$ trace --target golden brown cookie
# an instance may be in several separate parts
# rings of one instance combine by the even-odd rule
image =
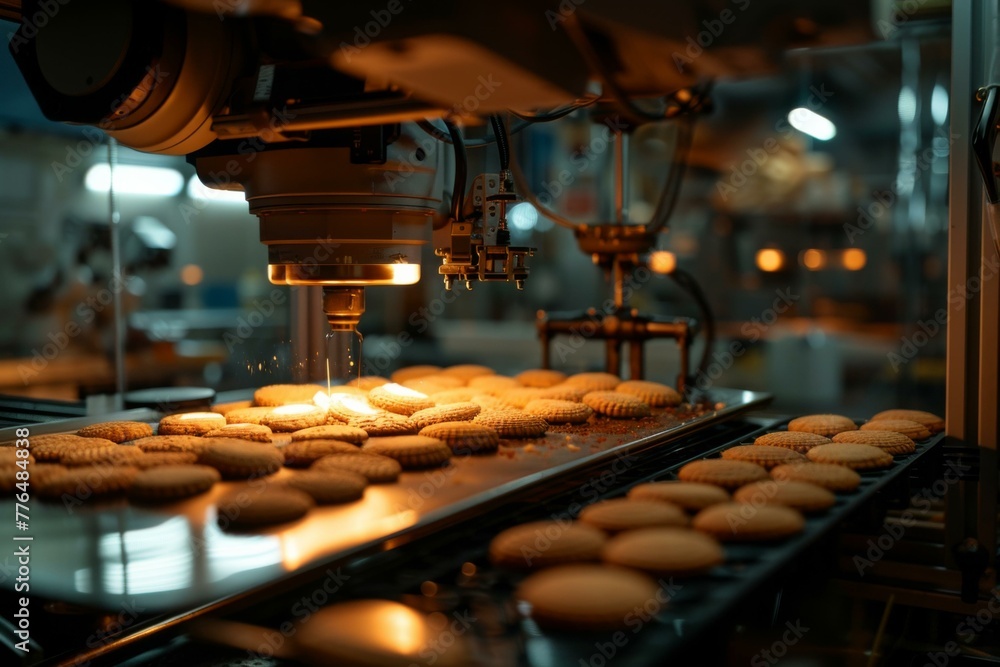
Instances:
[[[99,465],[104,464],[130,466],[134,465],[133,460],[145,457],[145,452],[137,447],[133,446],[119,445],[112,447],[96,447],[80,449],[73,451],[68,451],[62,454],[59,461],[63,465],[69,467]]]
[[[374,388],[368,393],[368,400],[372,405],[394,413],[409,416],[418,411],[434,407],[434,402],[426,395],[422,393],[397,384],[389,384]]]
[[[32,485],[39,486],[44,485],[53,478],[68,471],[66,467],[59,464],[43,463],[37,463],[32,465],[28,471],[28,479],[23,479],[26,472],[19,467],[13,467],[9,466],[0,468],[0,491],[7,493],[13,493],[22,489],[17,486],[27,481]],[[18,477],[18,473],[22,473],[20,480]]]
[[[129,465],[141,470],[146,470],[162,466],[188,465],[196,463],[198,458],[197,454],[193,451],[182,452],[178,451],[170,452],[150,452],[142,456],[129,461]]]
[[[399,383],[399,386],[406,388],[428,397],[433,394],[443,391],[463,388],[465,385],[464,381],[456,377],[443,376],[439,375],[431,375],[425,377],[409,380],[403,383]]]
[[[672,387],[661,383],[639,380],[631,380],[622,382],[615,387],[615,391],[633,396],[652,407],[665,407],[679,405],[682,401],[682,396]]]
[[[792,508],[806,513],[823,511],[833,506],[837,500],[832,492],[821,486],[807,482],[798,481],[774,480],[765,480],[744,486],[734,492],[733,500],[740,503],[748,503],[754,506],[771,505],[780,505]]]
[[[351,471],[342,469],[324,468],[297,472],[284,479],[282,483],[290,487],[306,492],[318,504],[324,505],[345,503],[360,499],[363,495],[368,482],[364,476]]]
[[[660,600],[666,600],[655,581],[643,573],[631,569],[593,564],[570,564],[544,570],[527,577],[515,590],[515,599],[529,603],[531,618],[541,627],[579,632],[592,631],[608,631],[624,627],[637,612]]]
[[[660,526],[684,527],[688,522],[687,516],[680,507],[665,502],[636,500],[625,498],[600,501],[587,506],[580,512],[579,521],[612,534],[627,530]]]
[[[190,412],[165,416],[160,420],[157,430],[157,435],[188,435],[201,436],[208,432],[226,426],[226,418],[216,413],[208,412]]]
[[[471,390],[480,393],[498,396],[508,390],[524,386],[513,378],[499,375],[484,375],[470,379],[467,386]]]
[[[832,438],[834,443],[849,444],[864,444],[874,446],[884,450],[893,456],[909,454],[915,451],[915,443],[905,435],[894,431],[857,430],[838,434]]]
[[[857,430],[857,425],[849,418],[841,415],[829,414],[817,414],[800,417],[791,420],[788,425],[788,431],[814,433],[828,438],[841,432]]]
[[[486,425],[465,421],[453,421],[432,424],[421,429],[420,435],[438,439],[446,443],[455,455],[495,453],[499,445],[499,435],[496,430]]]
[[[471,420],[480,413],[481,408],[478,404],[470,402],[464,402],[433,407],[413,413],[410,418],[417,427],[421,429],[429,425],[443,422],[466,421]]]
[[[597,528],[579,523],[566,521],[537,521],[508,528],[494,537],[489,546],[490,559],[496,566],[518,569],[533,569],[568,563],[592,561],[598,560],[602,549],[607,540],[606,534]]]
[[[880,412],[873,416],[870,421],[889,420],[902,420],[913,421],[923,425],[933,434],[943,431],[945,427],[944,419],[932,413],[924,411],[900,409],[893,409]]]
[[[429,396],[434,401],[436,406],[442,406],[454,403],[470,402],[479,392],[465,387],[462,388],[452,389],[435,392]]]
[[[364,430],[370,437],[383,437],[416,434],[418,430],[415,424],[407,417],[388,412],[372,417],[352,419],[347,425]]]
[[[835,492],[849,492],[854,490],[860,485],[861,479],[859,474],[853,470],[844,466],[824,463],[807,462],[785,465],[774,468],[771,472],[773,479],[780,480],[800,481],[812,483]]]
[[[404,469],[417,469],[441,466],[449,462],[452,453],[448,445],[439,439],[417,435],[410,436],[380,437],[372,437],[361,447],[364,452],[383,455],[397,460]]]
[[[51,439],[47,438],[39,442],[43,436],[37,436],[30,439],[32,456],[39,462],[59,462],[63,455],[84,449],[117,447],[117,444],[109,440],[101,438],[87,438],[75,436],[66,436],[66,439]]]
[[[275,446],[232,439],[211,439],[208,445],[199,452],[198,463],[214,467],[225,479],[244,479],[269,475],[278,471],[285,460],[281,452]]]
[[[892,465],[893,461],[892,455],[877,447],[860,444],[844,444],[832,443],[828,445],[821,445],[810,450],[806,455],[811,461],[819,463],[830,463],[845,466],[855,470],[867,470],[884,468]]]
[[[0,449],[0,467],[18,467],[19,462],[24,462],[23,465],[27,465],[35,463],[35,459],[30,453],[28,448],[18,448],[10,447]],[[18,452],[23,452],[20,456]]]
[[[274,407],[291,404],[311,403],[316,393],[325,390],[320,385],[312,384],[281,384],[261,387],[254,392],[254,406]]]
[[[320,401],[325,401],[328,412],[328,425],[338,422],[348,422],[352,420],[379,416],[386,413],[386,411],[371,404],[366,397],[342,393],[333,393],[328,395],[323,395]],[[335,419],[331,422],[330,417]]]
[[[546,369],[530,369],[517,374],[514,378],[522,385],[528,387],[548,388],[563,383],[566,379],[566,374],[556,370]]]
[[[273,407],[248,407],[244,408],[236,408],[225,413],[225,419],[228,424],[243,423],[247,423],[259,425],[262,424],[263,420],[273,409]]]
[[[640,484],[629,490],[628,495],[629,499],[665,502],[679,506],[686,510],[695,512],[715,504],[730,502],[731,498],[725,490],[716,485],[694,482],[672,481],[663,481]]]
[[[357,453],[361,450],[357,445],[345,442],[325,439],[326,440],[303,440],[293,441],[281,449],[284,459],[284,465],[290,467],[308,467],[323,457],[335,454]]]
[[[338,453],[322,457],[315,462],[310,468],[319,470],[332,469],[347,470],[362,475],[372,484],[379,484],[396,482],[402,470],[402,466],[393,458],[376,454],[361,452],[355,453]]]
[[[302,518],[315,504],[311,497],[305,492],[283,485],[272,484],[261,488],[242,487],[233,490],[218,499],[217,504],[217,522],[223,530],[241,530],[252,529],[264,526],[289,522]]]
[[[544,436],[548,428],[547,422],[539,417],[516,410],[485,410],[474,418],[473,422],[488,426],[496,430],[501,438],[531,438]]]
[[[303,440],[321,440],[325,439],[336,440],[353,444],[359,445],[369,438],[369,434],[363,429],[344,424],[342,425],[325,425],[303,429],[292,433],[291,438],[292,442]]]
[[[806,452],[813,447],[823,444],[828,444],[833,441],[826,437],[816,434],[802,432],[782,431],[778,431],[760,436],[755,439],[754,445],[761,445],[783,447],[802,453]]]
[[[273,408],[271,412],[263,417],[260,423],[275,432],[292,432],[326,424],[327,417],[326,411],[312,404],[289,404]]]
[[[674,576],[685,577],[701,574],[724,562],[725,556],[721,545],[713,538],[703,533],[684,528],[670,527],[651,527],[623,532],[609,540],[602,551],[602,560],[609,564],[641,570],[657,576]]]
[[[129,421],[112,421],[87,426],[77,431],[77,436],[103,438],[116,443],[120,443],[153,435],[153,428],[148,424],[143,422]]]
[[[767,470],[761,466],[751,462],[717,459],[705,459],[691,462],[682,466],[678,472],[678,478],[682,481],[712,484],[727,489],[732,490],[749,483],[769,478]]]
[[[615,389],[622,381],[620,377],[606,372],[586,372],[573,375],[567,378],[563,384],[585,388],[591,391],[610,391]]]
[[[511,410],[510,406],[497,397],[483,394],[474,394],[469,400],[475,403],[481,407],[481,410]]]
[[[348,386],[356,388],[366,392],[377,386],[387,384],[391,381],[387,378],[379,376],[361,376],[359,379],[350,381],[347,385]]]
[[[723,451],[721,455],[723,459],[745,461],[758,464],[768,470],[779,465],[796,462],[803,462],[807,460],[804,455],[789,448],[763,445],[740,445]]]
[[[721,541],[765,541],[782,539],[801,532],[805,524],[803,516],[796,510],[778,505],[767,505],[759,507],[743,503],[716,504],[698,513],[692,521],[692,527],[710,535]]]
[[[537,399],[529,402],[524,409],[526,413],[538,416],[551,424],[577,424],[586,422],[593,414],[593,409],[584,403],[552,399]]]
[[[583,397],[591,391],[587,387],[570,385],[564,383],[550,387],[545,388],[540,396],[543,399],[561,400],[575,402],[582,402]]]
[[[443,369],[439,374],[459,378],[467,382],[472,379],[484,376],[490,376],[496,373],[493,369],[487,366],[476,364],[460,364],[453,365]]]
[[[593,391],[583,397],[582,402],[590,407],[598,414],[614,418],[639,418],[649,416],[651,412],[649,405],[632,396],[614,391]]]
[[[207,446],[210,441],[198,436],[172,435],[168,436],[151,436],[134,441],[133,445],[148,453],[159,452],[199,452]]]
[[[220,414],[224,416],[233,410],[249,408],[253,405],[252,400],[240,400],[242,401],[237,401],[213,404],[210,411]]]
[[[512,408],[523,409],[526,405],[532,401],[543,397],[545,390],[540,388],[522,387],[517,387],[502,391],[497,397],[506,405]]]
[[[391,374],[390,378],[393,383],[401,383],[410,380],[438,373],[442,370],[439,366],[431,365],[416,365],[399,369]]]
[[[165,465],[141,471],[136,475],[128,491],[129,499],[139,502],[168,502],[201,494],[212,488],[221,478],[217,470],[209,466],[197,465]]]
[[[233,423],[206,433],[204,437],[213,437],[232,438],[257,442],[267,443],[271,443],[273,432],[269,427],[261,424],[239,423]]]
[[[919,441],[927,439],[931,436],[931,432],[927,427],[920,423],[908,420],[888,419],[879,419],[881,420],[871,421],[866,423],[861,426],[861,431],[889,431],[899,433],[906,436],[914,441]]]
[[[135,467],[105,465],[84,466],[66,469],[63,473],[54,474],[48,479],[40,479],[36,477],[32,479],[33,486],[39,497],[52,500],[61,500],[66,496],[82,501],[92,498],[111,496],[123,493],[127,490],[138,472]]]

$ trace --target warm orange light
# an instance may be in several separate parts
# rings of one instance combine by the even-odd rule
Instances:
[[[468,577],[474,576],[477,572],[477,568],[475,564],[471,562],[466,562],[462,564],[461,570],[462,574]]]
[[[402,397],[415,398],[427,398],[427,395],[418,391],[409,388],[396,383],[390,383],[382,385],[381,389],[391,394]]]
[[[404,655],[415,655],[417,651],[425,647],[429,639],[424,618],[417,612],[402,605],[396,605],[385,608],[379,615],[378,624],[383,630],[383,636],[394,649]]]
[[[826,263],[826,256],[823,251],[816,249],[808,249],[803,252],[801,256],[801,263],[808,269],[814,271],[822,269]]]
[[[651,253],[649,259],[649,267],[651,271],[661,274],[667,274],[671,273],[676,269],[677,263],[676,255],[672,252],[663,250]]]
[[[774,272],[779,270],[783,267],[785,260],[784,255],[780,250],[771,248],[760,249],[756,254],[756,264],[759,269],[766,272]]]
[[[200,420],[209,419],[216,420],[220,416],[218,413],[208,412],[193,412],[181,415],[180,419],[185,420]]]
[[[180,278],[183,283],[189,286],[194,286],[200,284],[204,276],[202,268],[195,264],[188,264],[181,268],[180,273]]]
[[[277,407],[272,410],[272,414],[279,415],[298,415],[312,413],[321,411],[320,408],[314,405],[304,404],[290,404],[278,407]]]
[[[420,589],[423,595],[427,597],[434,597],[438,591],[438,587],[436,583],[432,581],[425,581],[421,584]]]
[[[847,270],[856,271],[864,268],[867,262],[867,258],[866,254],[863,250],[855,248],[844,250],[842,257],[842,264]]]

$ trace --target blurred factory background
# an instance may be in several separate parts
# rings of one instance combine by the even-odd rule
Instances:
[[[664,274],[677,265],[698,279],[714,311],[718,333],[704,383],[773,392],[778,409],[866,414],[897,405],[941,410],[944,394],[945,334],[938,312],[954,295],[946,294],[950,51],[948,7],[941,19],[933,10],[883,31],[882,40],[862,46],[788,53],[777,76],[716,83],[713,112],[699,118],[677,208],[631,303],[645,313],[696,316],[697,308]],[[116,179],[123,230],[124,286],[112,280],[108,227],[108,147],[99,134],[45,121],[5,48],[0,51],[0,281],[0,394],[71,400],[114,390],[111,292],[121,288],[127,324],[127,379],[129,389],[183,383],[233,389],[290,380],[290,289],[267,283],[265,249],[243,199],[204,189],[185,160],[119,149]],[[371,288],[362,327],[367,372],[381,375],[405,364],[483,362],[505,372],[538,366],[541,357],[535,326],[536,311],[599,308],[612,288],[571,236],[524,202],[511,213],[514,241],[538,247],[524,292],[491,283],[444,293],[432,247],[426,245],[423,278],[416,286]],[[562,214],[580,222],[611,219],[612,151],[603,126],[590,123],[583,110],[558,122],[535,125],[515,136],[515,154],[539,197]],[[629,214],[632,221],[648,221],[670,162],[671,128],[646,126],[632,138]],[[652,342],[647,352],[647,377],[673,383],[679,368],[673,341]],[[553,365],[569,372],[602,367],[604,346],[595,340],[570,354],[553,354]]]

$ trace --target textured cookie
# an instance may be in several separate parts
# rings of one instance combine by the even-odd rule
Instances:
[[[598,560],[608,537],[603,531],[581,523],[564,521],[537,521],[508,528],[494,537],[489,546],[490,560],[497,566],[518,569],[531,569],[563,564]]]
[[[857,426],[852,419],[841,415],[829,414],[818,414],[799,417],[788,422],[788,431],[814,433],[828,438],[841,432],[857,430]]]
[[[327,417],[326,411],[312,404],[290,404],[276,407],[261,419],[261,424],[276,432],[292,432],[326,424]]]
[[[615,391],[633,396],[652,407],[664,407],[680,405],[683,397],[672,387],[661,383],[639,380],[630,380],[622,382],[615,387]]]
[[[153,435],[153,428],[148,424],[143,422],[129,421],[112,421],[87,426],[77,431],[77,435],[83,437],[90,437],[103,438],[116,443],[120,443]]]
[[[806,452],[813,447],[832,442],[829,438],[816,434],[802,432],[782,431],[768,433],[758,437],[754,440],[754,445],[761,445],[783,447],[802,453]]]
[[[545,390],[540,388],[522,387],[515,387],[502,392],[497,396],[504,404],[512,408],[523,409],[526,405],[532,401],[543,397]]]
[[[283,453],[274,446],[232,439],[212,439],[206,447],[199,452],[198,463],[206,465],[216,468],[225,479],[245,479],[273,474],[281,468],[284,460]]]
[[[925,411],[901,409],[893,409],[880,412],[873,416],[870,421],[889,420],[902,420],[913,421],[922,424],[933,434],[943,431],[945,427],[944,419],[935,414]]]
[[[453,389],[435,392],[429,396],[437,406],[441,406],[456,403],[468,402],[472,401],[473,397],[481,393],[466,387]]]
[[[157,430],[157,435],[188,435],[201,436],[208,432],[225,426],[227,422],[224,416],[210,412],[190,412],[165,416],[160,420]]]
[[[331,469],[347,470],[362,475],[372,484],[391,483],[397,481],[403,467],[395,459],[377,454],[359,452],[357,453],[338,453],[320,458],[312,465],[312,469],[322,470]]]
[[[881,420],[871,421],[866,423],[861,426],[861,431],[889,431],[899,433],[906,436],[914,441],[918,441],[926,439],[931,436],[931,431],[925,426],[918,422],[908,420],[890,419],[879,419]]]
[[[293,441],[281,449],[284,459],[284,465],[290,467],[308,467],[323,457],[335,454],[351,454],[360,452],[358,445],[345,442],[326,439],[328,440],[303,440]]]
[[[734,492],[733,500],[739,503],[748,503],[754,506],[771,505],[779,505],[789,507],[802,512],[819,512],[829,508],[835,504],[836,498],[832,492],[821,486],[807,482],[797,481],[785,481],[766,480],[744,486]]]
[[[421,378],[409,380],[398,385],[429,397],[432,394],[443,391],[462,388],[465,386],[464,381],[456,377],[443,376],[439,375],[432,375]]]
[[[894,431],[859,430],[837,434],[833,438],[833,443],[850,444],[862,444],[874,446],[884,450],[893,456],[909,454],[915,451],[915,444],[909,437]]]
[[[141,471],[134,478],[127,494],[131,500],[141,502],[167,502],[197,495],[205,492],[212,488],[221,478],[217,470],[211,467],[202,465],[164,465]]]
[[[877,447],[860,444],[843,444],[833,443],[828,445],[821,445],[810,450],[806,455],[811,461],[819,463],[830,463],[845,466],[855,470],[864,470],[884,468],[892,465],[893,461],[892,455]]]
[[[305,516],[315,503],[307,493],[284,485],[270,485],[258,489],[238,488],[219,498],[216,504],[217,510],[217,521],[223,530],[239,530],[250,529],[293,521]]]
[[[672,481],[662,481],[641,484],[630,489],[627,495],[629,499],[664,502],[674,504],[688,511],[696,512],[714,504],[730,502],[731,498],[725,490],[716,485],[694,482]]]
[[[606,372],[585,372],[573,375],[567,378],[563,383],[573,386],[585,388],[591,391],[610,391],[615,389],[622,381],[620,377]]]
[[[789,448],[764,445],[740,445],[723,451],[721,455],[723,459],[742,461],[747,461],[758,464],[768,470],[779,465],[796,462],[803,462],[807,460],[803,454]]]
[[[589,564],[571,564],[548,569],[528,576],[516,589],[515,598],[530,604],[532,619],[541,627],[579,632],[586,631],[606,631],[624,627],[636,612],[663,595],[655,581],[645,574],[626,568]]]
[[[31,481],[36,493],[42,498],[56,500],[69,496],[79,500],[117,495],[127,491],[138,471],[136,468],[125,466],[114,466],[105,464],[72,468],[67,468],[65,472],[54,474],[48,479],[40,479],[33,476]]]
[[[474,418],[474,422],[488,426],[496,430],[501,438],[531,438],[544,436],[548,427],[547,422],[539,417],[516,410],[485,410]]]
[[[10,447],[8,448],[0,448],[0,467],[18,467],[18,463],[24,461],[24,465],[35,464],[35,458],[31,455],[27,449]],[[22,456],[18,456],[19,451],[25,452]]]
[[[587,387],[570,385],[565,383],[549,387],[544,389],[540,396],[541,399],[561,400],[575,402],[579,403],[590,390]]]
[[[394,372],[390,376],[390,380],[394,383],[401,383],[410,380],[438,373],[442,370],[441,367],[433,365],[416,365],[402,368]]]
[[[499,395],[508,390],[523,386],[516,379],[499,375],[484,375],[473,378],[468,382],[467,386],[470,390],[474,390],[478,393],[482,393],[492,395]]]
[[[271,443],[273,433],[270,427],[261,424],[239,423],[233,423],[206,433],[205,437],[213,437],[232,438],[257,442],[267,443]]]
[[[336,440],[353,444],[359,445],[368,439],[369,435],[365,430],[344,424],[345,425],[325,425],[303,429],[292,433],[291,438],[292,442],[303,440]]]
[[[680,507],[665,502],[636,500],[624,498],[600,501],[586,507],[580,512],[579,521],[610,533],[615,533],[628,530],[658,526],[667,526],[682,527],[687,525],[688,518]]]
[[[159,452],[199,452],[207,446],[210,441],[198,436],[173,435],[169,436],[151,436],[134,441],[133,445],[148,453]]]
[[[582,402],[590,407],[598,414],[615,418],[639,418],[651,415],[650,406],[635,397],[613,391],[593,391],[583,397]]]
[[[393,413],[409,416],[418,411],[434,407],[434,402],[425,394],[397,384],[389,384],[374,388],[368,393],[368,400],[373,405]]]
[[[177,451],[173,452],[150,452],[141,457],[135,458],[129,462],[129,465],[141,470],[146,470],[162,466],[172,466],[193,464],[197,462],[198,456],[194,451],[190,451],[184,452]]]
[[[496,430],[486,425],[465,421],[452,421],[432,424],[421,429],[420,435],[440,440],[446,443],[453,453],[457,455],[470,454],[481,454],[495,452],[499,445],[499,435]]]
[[[119,445],[112,447],[96,447],[80,449],[63,453],[58,461],[63,465],[69,467],[86,466],[106,464],[127,466],[134,465],[133,461],[145,456],[145,452],[137,447]]]
[[[316,503],[321,505],[338,504],[355,501],[362,497],[369,481],[362,475],[348,470],[327,468],[297,472],[282,480],[283,484],[307,493]]]
[[[37,462],[59,462],[62,456],[69,453],[85,449],[98,448],[108,448],[117,447],[117,444],[109,440],[101,438],[87,438],[76,436],[68,436],[64,439],[47,438],[42,440],[43,436],[29,438],[31,454]]]
[[[379,437],[370,438],[362,447],[363,452],[383,455],[397,460],[404,469],[417,469],[441,466],[449,461],[452,453],[447,444],[440,440],[425,436],[413,435],[411,436]]]
[[[481,410],[511,410],[510,406],[497,397],[484,394],[474,394],[469,400],[475,403],[481,407]]]
[[[538,416],[551,424],[577,424],[586,422],[593,414],[593,409],[584,403],[552,399],[537,399],[529,402],[524,409],[526,413]]]
[[[854,490],[860,485],[861,479],[856,471],[841,465],[808,462],[785,465],[774,468],[771,472],[773,479],[780,480],[799,481],[812,483],[835,492],[849,492]]]
[[[778,505],[767,505],[759,507],[743,503],[730,503],[714,505],[699,512],[692,521],[692,527],[723,541],[762,541],[782,539],[801,532],[805,524],[803,516],[796,510]]]
[[[692,576],[703,573],[724,562],[725,556],[721,545],[713,538],[703,533],[683,528],[656,527],[627,531],[611,538],[602,550],[602,560],[608,564],[642,570],[657,576]]]
[[[471,402],[463,402],[434,407],[418,411],[409,416],[411,421],[420,429],[430,425],[445,422],[466,421],[471,420],[482,411],[478,404]]]
[[[258,425],[262,424],[263,420],[274,409],[271,407],[247,407],[243,408],[237,408],[225,413],[226,424],[247,423]]]
[[[323,395],[322,400],[326,401],[326,407],[328,411],[328,423],[332,423],[329,417],[335,418],[333,423],[338,422],[348,422],[352,420],[379,416],[386,413],[386,411],[371,404],[366,397],[342,393],[335,393],[327,395]]]
[[[546,369],[530,369],[517,374],[514,378],[522,385],[528,387],[548,388],[563,383],[566,379],[565,373],[556,370]]]
[[[220,414],[224,416],[233,410],[249,408],[253,405],[252,400],[242,400],[240,401],[235,401],[215,404],[211,406],[210,411]]]
[[[707,459],[690,462],[681,467],[677,474],[679,479],[686,482],[697,482],[716,485],[726,489],[732,490],[749,483],[769,478],[767,470],[761,466],[751,462],[719,459]]]
[[[30,484],[37,487],[45,484],[54,478],[68,471],[66,467],[59,464],[45,463],[36,463],[29,468]],[[25,480],[17,478],[17,472],[23,472],[20,467],[5,466],[0,469],[0,491],[7,493],[19,492],[18,484],[22,484]]]
[[[391,413],[385,413],[377,416],[353,419],[349,421],[347,425],[364,430],[371,437],[399,436],[404,435],[416,434],[418,430],[415,424],[407,417]]]
[[[315,384],[280,384],[261,387],[254,392],[253,399],[255,406],[262,406],[273,407],[291,404],[311,403],[316,393],[321,391],[325,388]]]

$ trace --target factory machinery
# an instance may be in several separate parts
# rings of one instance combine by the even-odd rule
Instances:
[[[749,619],[783,620],[797,598],[796,577],[832,576],[856,598],[973,614],[994,600],[998,288],[989,283],[949,320],[947,432],[923,443],[887,471],[865,474],[861,489],[786,543],[733,548],[725,567],[682,588],[641,621],[642,633],[622,645],[525,629],[509,599],[514,580],[488,564],[485,545],[502,528],[531,519],[570,517],[582,504],[619,495],[639,481],[672,478],[678,466],[784,426],[785,418],[746,415],[769,400],[763,393],[692,386],[687,356],[693,336],[710,333],[709,322],[644,315],[630,308],[623,288],[669,222],[694,122],[711,108],[712,80],[766,74],[784,49],[862,43],[873,38],[867,1],[812,8],[811,3],[664,3],[627,0],[389,3],[232,0],[3,2],[0,15],[20,23],[8,46],[42,112],[50,119],[100,128],[114,142],[146,152],[186,156],[208,187],[243,191],[267,247],[271,282],[311,288],[294,317],[298,357],[323,359],[315,375],[340,383],[358,373],[366,287],[415,284],[421,277],[421,247],[431,240],[445,287],[473,290],[478,282],[505,282],[519,290],[530,277],[529,261],[545,262],[532,248],[512,245],[507,215],[514,202],[532,201],[613,279],[612,307],[598,317],[595,336],[606,341],[607,370],[621,373],[623,345],[629,348],[629,377],[643,377],[642,342],[657,336],[677,339],[687,406],[658,414],[656,428],[577,433],[582,455],[461,460],[443,471],[415,473],[347,508],[325,508],[291,528],[246,535],[220,531],[208,500],[188,502],[178,513],[123,506],[36,505],[31,652],[8,654],[26,664],[282,664],[295,659],[295,624],[328,603],[362,596],[401,601],[424,612],[477,617],[466,635],[480,664],[547,665],[592,664],[725,664],[728,642],[716,640]],[[968,136],[979,122],[978,145],[957,143],[952,160],[952,225],[950,281],[978,276],[991,245],[976,160],[989,161],[997,116],[984,55],[994,48],[995,3],[962,3],[953,9],[952,131]],[[512,148],[521,129],[576,113],[601,123],[613,118],[615,219],[582,223],[564,219],[538,202]],[[626,202],[629,134],[646,123],[671,123],[675,135],[670,174],[650,222],[630,225]],[[889,554],[861,570],[852,559],[908,510],[912,497],[947,478],[917,529],[905,531]],[[64,432],[114,417],[156,422],[163,412],[145,407],[117,414],[66,419],[32,426],[32,434]],[[594,314],[543,314],[538,323],[542,346]],[[329,325],[325,332],[309,326],[321,311]],[[379,628],[375,640],[394,641],[391,629]],[[5,639],[17,640],[5,615]]]

